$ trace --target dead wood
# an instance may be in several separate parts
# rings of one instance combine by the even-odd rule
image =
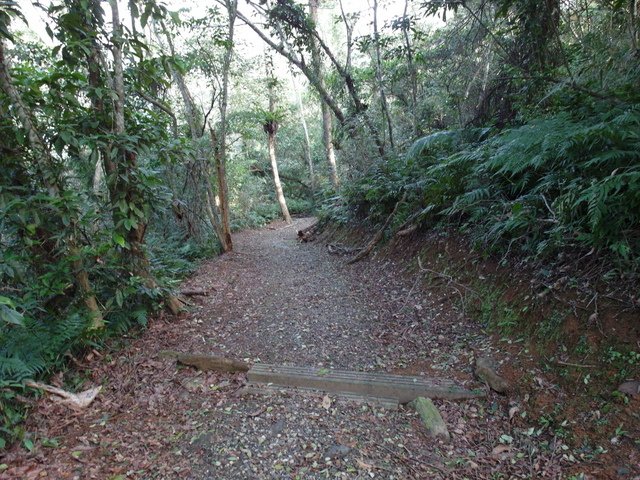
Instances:
[[[367,245],[353,258],[346,263],[350,265],[359,261],[368,255],[382,239],[385,231],[391,223],[396,214],[399,207],[406,199],[406,192],[402,197],[396,204],[393,210],[386,220],[382,227],[381,227]]]
[[[332,254],[341,255],[353,254],[359,252],[362,248],[350,247],[336,243],[331,243],[327,245],[328,253]]]
[[[507,380],[497,374],[489,358],[480,357],[475,360],[475,368],[474,372],[476,376],[487,384],[490,388],[498,393],[503,394],[507,393],[510,389],[510,386]]]
[[[396,236],[402,237],[407,236],[416,231],[417,229],[417,225],[413,225],[401,230],[399,230],[396,234]]]
[[[233,373],[238,372],[246,372],[250,369],[250,365],[244,361],[232,358],[215,356],[182,353],[173,351],[160,351],[159,356],[163,358],[173,358],[179,363],[184,365],[191,366],[203,371],[217,371]]]
[[[97,387],[78,393],[72,393],[50,385],[32,381],[26,381],[25,385],[29,387],[39,389],[55,395],[55,399],[60,403],[64,404],[76,410],[84,409],[90,405],[101,390],[102,386]]]
[[[206,296],[210,293],[209,292],[203,289],[194,288],[192,289],[184,289],[180,290],[180,294],[186,296]]]
[[[318,222],[317,222],[304,229],[299,230],[297,234],[299,241],[303,243],[310,242],[315,240],[315,235],[318,229]]]

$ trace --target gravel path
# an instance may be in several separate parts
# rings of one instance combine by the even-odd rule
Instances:
[[[347,267],[344,257],[330,255],[320,241],[304,244],[296,242],[296,231],[311,224],[314,219],[297,219],[291,227],[279,222],[267,228],[234,235],[235,251],[207,262],[182,287],[204,289],[209,295],[192,297],[191,311],[177,319],[164,316],[152,322],[148,330],[113,356],[103,357],[96,352],[82,360],[87,385],[103,384],[103,390],[90,409],[75,414],[46,400],[37,403],[27,425],[36,446],[29,454],[17,446],[1,460],[7,465],[0,478],[121,479],[275,479],[376,478],[385,479],[462,478],[561,478],[562,441],[542,447],[513,417],[515,404],[489,394],[487,399],[459,402],[436,402],[453,436],[450,443],[428,437],[415,412],[410,409],[387,410],[380,407],[330,397],[286,393],[269,396],[240,395],[245,376],[197,372],[156,356],[162,348],[197,353],[229,355],[255,362],[427,375],[453,379],[470,388],[481,386],[471,378],[472,350],[492,350],[491,342],[440,294],[421,292],[411,275],[403,274],[392,261],[367,260]]]
[[[296,231],[312,224],[312,219],[299,219],[291,226],[278,225],[269,229],[248,232],[235,238],[235,252],[219,259],[210,275],[218,282],[217,295],[209,297],[199,305],[198,311],[209,330],[210,336],[205,335],[206,348],[219,349],[235,355],[277,364],[308,365],[355,369],[374,369],[385,352],[375,334],[382,325],[388,323],[388,313],[380,301],[379,293],[368,289],[361,279],[354,275],[345,274],[348,269],[342,260],[326,254],[315,244],[301,244],[296,241]],[[199,285],[202,273],[191,281]]]
[[[296,239],[296,231],[312,224],[312,219],[299,219],[292,226],[274,225],[269,229],[247,232],[235,238],[235,252],[218,260],[208,274],[218,294],[203,299],[196,315],[205,330],[200,351],[219,352],[268,363],[379,371],[392,356],[394,363],[406,362],[401,349],[378,338],[382,325],[388,322],[389,312],[379,295],[356,275],[347,274],[343,259],[330,256],[316,244],[299,244]],[[437,470],[428,466],[431,452],[416,456],[412,451],[424,449],[424,436],[413,413],[405,410],[393,411],[331,398],[295,395],[275,395],[269,398],[245,396],[225,402],[207,414],[206,426],[187,450],[197,466],[196,478],[407,478],[423,473],[437,474]],[[190,282],[202,286],[201,273]],[[414,460],[408,460],[409,451]]]

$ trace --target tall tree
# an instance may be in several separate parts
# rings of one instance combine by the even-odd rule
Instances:
[[[411,111],[413,136],[416,137],[419,135],[417,106],[418,106],[418,85],[416,68],[414,62],[414,54],[410,36],[412,18],[408,14],[409,0],[405,0],[403,15],[400,22],[400,26],[403,35],[405,50],[405,54],[407,62],[407,67],[409,74],[411,89]]]
[[[222,224],[222,233],[225,237],[223,242],[227,247],[227,251],[233,248],[231,236],[230,219],[229,193],[228,189],[226,169],[227,157],[227,115],[229,91],[229,80],[233,56],[235,24],[237,14],[238,0],[225,0],[228,25],[222,69],[222,90],[219,100],[219,109],[220,115],[219,132],[217,136],[218,142],[215,155],[220,203],[220,208]],[[215,139],[213,139],[215,145]]]
[[[309,170],[309,176],[310,180],[309,184],[312,196],[315,194],[316,186],[313,158],[312,158],[310,137],[304,109],[304,105],[301,92],[294,74],[292,68],[290,71],[291,75],[291,79],[298,106],[300,122],[303,130],[304,138],[304,142],[303,146],[305,159]]]
[[[326,160],[329,166],[330,175],[332,183],[335,189],[339,187],[339,179],[333,142],[333,121],[330,109],[326,102],[321,101],[323,140]],[[326,90],[322,61],[318,44],[317,38],[313,35],[310,39],[310,47],[312,55],[313,68],[320,87]],[[309,12],[310,18],[314,25],[314,28],[317,28],[319,18],[318,11],[320,0],[309,0]]]
[[[212,173],[207,153],[201,141],[206,128],[204,121],[196,106],[181,69],[174,65],[170,69],[181,96],[184,111],[195,152],[195,169],[202,175],[195,174],[196,182],[204,187],[204,198],[205,210],[211,224],[215,231],[224,252],[231,251],[233,247],[230,233],[228,195],[226,184],[226,172],[223,159],[226,158],[226,150],[222,151],[218,136],[211,128],[209,132],[213,162],[216,166],[219,190],[222,192],[219,198],[224,201],[219,202],[222,208],[218,207],[215,193],[211,185]],[[172,57],[177,60],[177,55],[171,33],[164,22],[159,22],[162,31]],[[230,66],[232,45],[228,45],[228,61]],[[229,29],[231,36],[233,33],[233,24],[230,24]],[[223,135],[226,140],[226,127]],[[235,13],[232,18],[235,20]],[[215,102],[215,92],[213,96]]]
[[[374,40],[375,64],[375,68],[382,113],[387,125],[390,147],[395,150],[393,135],[393,125],[388,105],[383,76],[383,70],[380,45],[380,36],[378,26],[378,0],[373,0],[373,18]]]
[[[279,124],[283,116],[282,112],[277,110],[276,105],[276,92],[277,80],[274,76],[273,62],[271,56],[267,55],[266,69],[267,73],[266,79],[268,87],[268,102],[269,104],[268,111],[264,112],[263,129],[267,135],[268,143],[268,152],[273,178],[276,196],[278,202],[284,219],[289,225],[292,221],[283,191],[278,168],[276,153],[276,136],[279,128]]]

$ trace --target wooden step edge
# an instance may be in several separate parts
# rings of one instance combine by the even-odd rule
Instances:
[[[318,389],[302,387],[285,387],[287,386],[248,383],[240,390],[239,395],[267,395],[282,394],[293,395],[297,394],[321,397],[329,393]],[[360,404],[365,403],[375,405],[391,410],[397,410],[400,404],[397,399],[368,396],[345,392],[332,392],[328,394],[343,400]]]
[[[400,375],[383,373],[322,369],[313,369],[302,367],[280,366],[276,366],[264,364],[256,364],[249,370],[249,375],[276,374],[283,374],[295,376],[344,379],[365,380],[375,382],[383,382],[387,383],[391,382],[399,384],[451,387],[457,386],[456,382],[446,379]]]
[[[396,399],[401,403],[407,403],[420,396],[435,399],[462,400],[477,398],[485,395],[484,391],[473,391],[458,387],[413,384],[409,385],[399,385],[391,383],[360,381],[346,381],[338,378],[294,376],[269,372],[265,374],[257,374],[249,375],[248,379],[251,383],[284,387],[308,388],[335,393],[349,393],[358,395]]]

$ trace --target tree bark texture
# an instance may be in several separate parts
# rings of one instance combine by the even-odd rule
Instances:
[[[332,184],[335,188],[339,188],[339,179],[333,141],[331,112],[327,103],[321,101],[323,135],[323,140],[326,160],[328,164]],[[319,84],[326,90],[322,65],[322,61],[316,38],[312,36],[311,41],[311,48],[313,67]],[[318,24],[318,14],[319,0],[309,0],[309,7],[310,17],[314,25],[315,29]]]
[[[279,125],[278,124],[276,112],[276,103],[275,80],[273,72],[273,65],[272,58],[269,56],[266,63],[267,73],[267,79],[269,87],[269,110],[270,118],[265,121],[263,127],[268,136],[268,153],[272,171],[276,196],[282,212],[283,217],[287,224],[291,224],[292,220],[286,202],[279,174],[276,155],[276,136]]]
[[[393,135],[393,129],[392,120],[389,111],[383,79],[382,70],[382,66],[380,46],[380,39],[378,27],[378,4],[377,0],[373,0],[373,19],[374,37],[375,53],[376,77],[378,82],[378,86],[381,104],[382,113],[386,120],[389,138],[389,143],[392,149],[395,149]]]

